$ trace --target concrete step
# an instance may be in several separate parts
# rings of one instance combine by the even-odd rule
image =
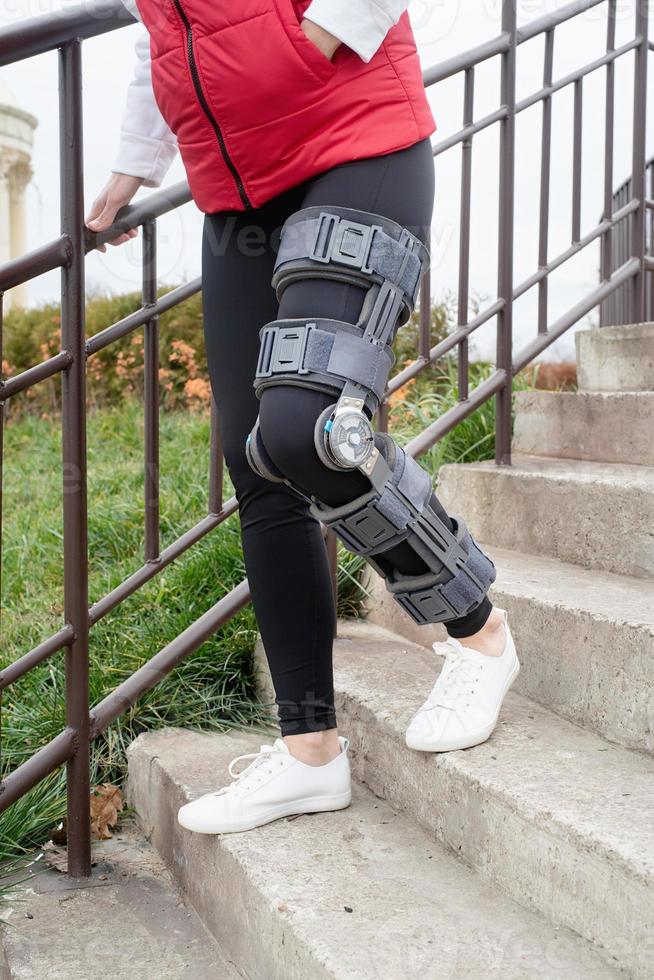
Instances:
[[[624,746],[654,753],[654,606],[651,581],[583,568],[548,558],[483,545],[497,566],[498,576],[489,594],[493,602],[507,610],[523,667],[513,688],[578,724]],[[443,625],[418,626],[392,598],[382,579],[371,571],[366,581],[368,619],[420,645],[429,646],[436,640],[446,639]]]
[[[513,452],[520,454],[654,466],[654,392],[553,392],[536,390],[516,392],[516,415],[513,439]]]
[[[578,382],[580,389],[590,391],[654,391],[654,322],[630,325],[596,328],[578,331],[575,335],[576,357],[578,368]]]
[[[463,516],[474,535],[481,541],[515,551],[550,556],[566,562],[638,577],[654,577],[654,467],[514,455],[512,466],[496,466],[494,462],[444,465],[439,471],[436,492],[449,513]]]
[[[112,839],[93,843],[94,870],[91,879],[72,880],[42,860],[17,876],[17,884],[2,902],[0,920],[0,979],[5,980],[87,980],[106,975],[116,980],[238,980],[245,976],[227,959],[192,909],[186,906],[180,892],[155,849],[149,844],[133,818],[122,818],[120,829]]]
[[[447,978],[519,980],[590,980],[621,975],[614,964],[607,964],[598,950],[567,930],[553,928],[482,881],[409,819],[362,787],[355,785],[352,807],[335,813],[308,815],[276,822],[249,833],[216,836],[194,835],[178,826],[175,815],[180,804],[224,782],[228,762],[237,754],[257,750],[262,738],[249,733],[207,734],[175,730],[140,735],[129,749],[129,794],[148,833],[212,933],[252,980],[398,980],[403,977],[436,980]]]
[[[404,732],[410,717],[432,687],[441,663],[433,652],[362,621],[342,621],[335,649],[335,679],[340,730],[352,741],[354,773],[380,798],[385,799],[446,845],[481,876],[526,907],[542,912],[553,924],[568,927],[601,947],[636,978],[650,978],[654,943],[654,759],[610,744],[516,693],[507,695],[498,727],[489,741],[470,750],[435,755],[411,751],[404,743]]]

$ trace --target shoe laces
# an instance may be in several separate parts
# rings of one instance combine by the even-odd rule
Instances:
[[[286,750],[277,744],[263,744],[258,752],[242,754],[236,757],[229,763],[228,770],[233,782],[212,795],[220,795],[226,793],[240,792],[262,782],[265,778],[284,765],[289,756]],[[252,760],[248,766],[239,772],[234,772],[237,764],[247,760]]]
[[[434,653],[445,658],[445,662],[441,672],[427,700],[426,707],[431,708],[437,707],[452,708],[460,707],[463,701],[468,707],[469,701],[464,700],[473,696],[480,678],[481,665],[474,659],[467,657],[464,648],[450,637],[446,641],[433,644]]]

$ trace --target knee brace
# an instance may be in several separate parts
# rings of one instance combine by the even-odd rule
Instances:
[[[277,384],[305,386],[332,394],[336,400],[318,418],[313,438],[320,461],[334,470],[358,469],[368,477],[372,489],[345,505],[331,509],[310,498],[312,515],[333,530],[349,550],[362,555],[385,580],[389,591],[419,625],[460,618],[480,604],[495,576],[494,564],[478,548],[462,520],[456,518],[454,534],[430,508],[431,480],[428,474],[387,435],[372,431],[370,420],[383,395],[394,357],[391,348],[397,330],[411,315],[428,254],[423,244],[404,228],[380,216],[336,207],[325,210],[310,207],[292,216],[284,227],[272,281],[279,299],[289,282],[303,278],[331,278],[363,287],[367,291],[357,324],[321,318],[273,321],[262,328],[260,353],[254,384],[258,397],[266,387]],[[268,480],[285,482],[304,496],[279,470],[266,452],[257,422],[245,447],[251,467]],[[384,553],[406,540],[427,566],[425,574],[408,576],[382,566]]]
[[[265,325],[260,332],[261,345],[254,383],[258,398],[266,387],[278,384],[305,386],[334,395],[335,400],[318,419],[315,431],[315,448],[323,464],[336,470],[360,467],[372,452],[374,440],[370,420],[382,398],[394,359],[391,347],[398,327],[406,322],[414,308],[422,273],[428,264],[428,252],[422,242],[398,224],[382,216],[334,206],[328,210],[312,207],[297,212],[284,224],[272,281],[279,300],[290,282],[308,278],[326,278],[351,283],[367,290],[357,324],[322,318],[278,320]],[[247,444],[248,458],[256,470],[268,478],[280,479],[266,454],[256,426]]]
[[[430,475],[386,434],[376,433],[374,448],[364,468],[371,481],[371,490],[345,505],[334,508],[325,507],[314,500],[310,505],[313,515],[336,533],[349,550],[366,557],[368,562],[386,581],[387,590],[418,624],[441,622],[463,617],[479,605],[497,575],[494,564],[478,547],[461,518],[451,518],[457,527],[454,534],[429,506],[432,490]],[[407,542],[426,564],[428,571],[420,575],[407,575],[379,564],[383,554],[403,541]]]

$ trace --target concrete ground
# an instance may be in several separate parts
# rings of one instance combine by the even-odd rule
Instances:
[[[0,980],[87,980],[105,975],[117,980],[236,980],[243,975],[226,959],[193,910],[188,908],[165,866],[132,819],[126,817],[112,840],[93,842],[94,867],[91,879],[77,882],[39,860],[26,880],[18,885],[9,900],[0,904],[1,923]]]

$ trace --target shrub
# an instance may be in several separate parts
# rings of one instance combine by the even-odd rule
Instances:
[[[167,410],[178,408],[202,409],[211,405],[204,340],[201,296],[197,294],[178,306],[162,314],[159,321],[160,355],[160,405]],[[99,408],[119,405],[127,393],[143,395],[143,330],[140,328],[89,357],[87,368],[87,397],[89,406]],[[60,308],[56,303],[22,310],[9,310],[5,320],[3,375],[16,374],[61,350],[61,325]],[[89,338],[141,306],[140,293],[133,293],[111,297],[98,296],[89,300],[86,309],[86,333]],[[61,407],[61,378],[56,376],[11,399],[10,417],[15,418],[27,410],[45,417],[53,417]],[[165,294],[170,287],[160,287],[159,296]]]

